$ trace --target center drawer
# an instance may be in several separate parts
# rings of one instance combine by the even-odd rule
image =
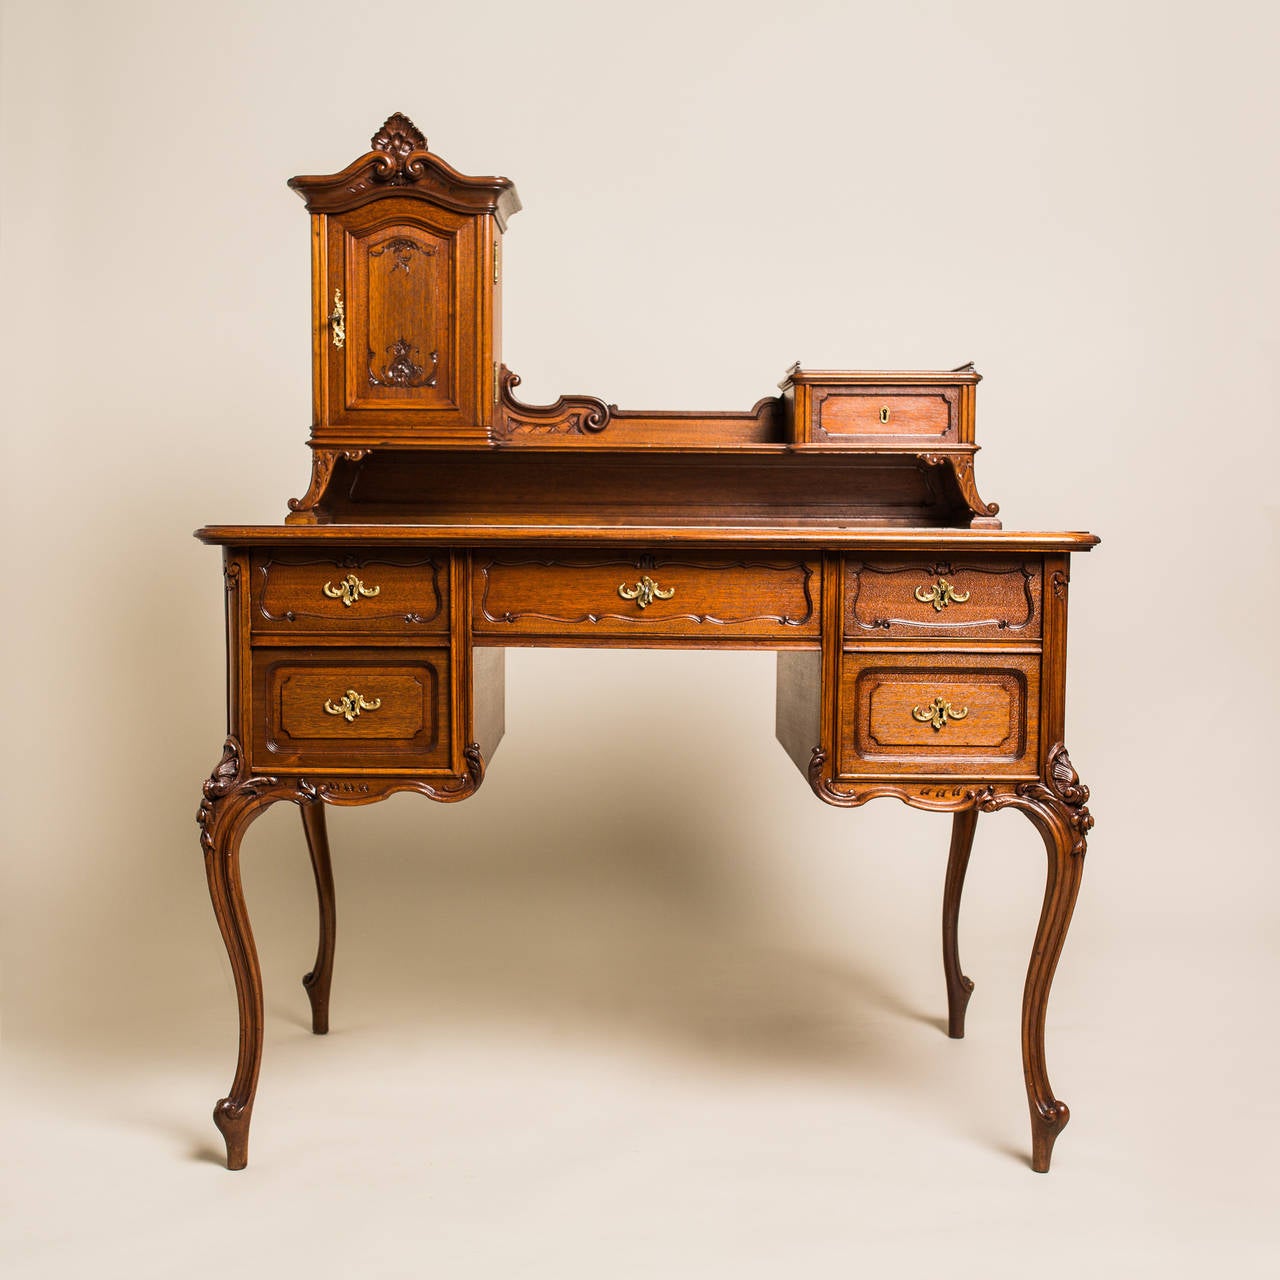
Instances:
[[[529,551],[476,556],[473,568],[473,630],[478,636],[507,634],[565,638],[592,644],[593,637],[660,638],[790,639],[819,637],[819,561],[716,553],[657,553],[633,555],[586,551],[555,556]]]

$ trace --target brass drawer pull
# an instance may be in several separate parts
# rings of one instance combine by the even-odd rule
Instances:
[[[675,588],[661,589],[648,575],[644,575],[632,588],[623,583],[618,586],[618,595],[627,600],[635,600],[640,609],[644,609],[656,600],[669,600],[675,595]]]
[[[922,603],[932,603],[935,611],[940,612],[951,604],[962,604],[970,600],[970,592],[958,593],[946,578],[942,578],[930,588],[918,586],[915,591],[915,598]]]
[[[950,703],[939,696],[934,698],[926,708],[914,707],[912,711],[912,718],[922,723],[931,723],[934,730],[939,732],[948,723],[948,719],[957,721],[965,718],[968,714],[968,707],[953,708]]]
[[[354,722],[362,711],[375,711],[381,707],[381,699],[369,700],[353,689],[349,689],[337,702],[326,700],[324,710],[331,715],[342,715],[348,723]]]
[[[328,318],[331,328],[331,339],[333,347],[341,349],[345,346],[345,311],[340,288],[334,291],[334,309]]]
[[[351,607],[360,597],[369,598],[377,596],[380,592],[380,586],[367,587],[353,572],[337,583],[326,582],[322,589],[324,596],[331,599],[341,598],[345,607]]]

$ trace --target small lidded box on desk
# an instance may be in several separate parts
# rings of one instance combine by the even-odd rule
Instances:
[[[780,385],[789,440],[796,445],[851,446],[895,446],[906,441],[914,445],[948,446],[974,443],[974,407],[976,384],[982,379],[971,364],[949,372],[923,371],[803,371],[797,363]]]

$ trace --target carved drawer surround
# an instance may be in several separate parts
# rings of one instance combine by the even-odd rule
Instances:
[[[819,633],[820,579],[817,560],[760,554],[654,552],[632,555],[574,550],[551,556],[527,549],[498,555],[474,555],[473,626],[477,636],[522,635],[589,642],[600,635],[634,640],[695,638],[701,643],[750,638],[808,639],[816,645]]]
[[[335,550],[332,554],[285,550],[258,553],[251,557],[251,624],[255,633],[296,636],[319,631],[341,635],[362,631],[417,635],[449,630],[449,559],[447,554],[358,548]]]

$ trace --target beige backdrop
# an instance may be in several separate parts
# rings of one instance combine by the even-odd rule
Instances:
[[[1275,1247],[1277,890],[1273,753],[1277,690],[1275,6],[1228,3],[711,4],[27,3],[3,5],[3,401],[6,423],[5,949],[6,1245],[11,1275],[702,1277],[873,1275],[1261,1274]],[[314,900],[297,813],[280,806],[255,826],[246,847],[247,883],[267,980],[268,1037],[248,1172],[226,1174],[208,1110],[230,1081],[236,1039],[231,978],[206,897],[193,811],[223,736],[221,582],[216,554],[189,537],[200,522],[277,521],[307,482],[309,258],[306,213],[285,178],[344,166],[391,110],[405,110],[462,171],[513,175],[526,205],[507,236],[505,350],[530,402],[583,390],[634,408],[743,408],[769,392],[786,367],[979,367],[980,486],[1015,529],[1091,528],[1105,539],[1074,577],[1069,743],[1098,817],[1082,897],[1050,1009],[1050,1070],[1074,1114],[1047,1179],[1032,1176],[1018,1050],[1018,999],[1044,878],[1040,841],[1019,816],[983,819],[962,920],[964,964],[977,983],[966,1042],[948,1042],[937,933],[948,820],[883,803],[849,814],[818,805],[773,738],[771,655],[518,651],[509,654],[508,735],[476,800],[450,808],[408,797],[332,816],[341,927],[331,1037],[310,1038],[300,980],[314,947]]]

